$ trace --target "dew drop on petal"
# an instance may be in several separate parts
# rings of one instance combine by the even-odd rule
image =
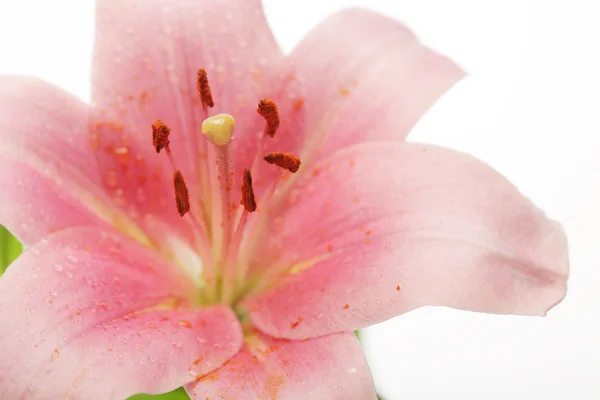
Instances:
[[[59,272],[63,271],[63,266],[61,264],[57,263],[55,263],[53,267],[55,271]]]
[[[177,348],[181,348],[182,347],[182,343],[180,341],[176,341],[172,343],[173,347]]]

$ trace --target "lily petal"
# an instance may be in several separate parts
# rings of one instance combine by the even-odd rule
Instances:
[[[0,223],[6,226],[19,240],[27,244],[35,243],[51,232],[74,226],[97,225],[102,223],[95,213],[90,212],[90,203],[103,197],[96,163],[89,158],[90,153],[87,135],[88,123],[88,106],[69,94],[41,80],[27,77],[0,77],[0,161],[3,166],[3,172],[0,176],[0,185],[2,192],[0,199]],[[44,204],[40,206],[40,198]]]
[[[450,87],[464,75],[463,71],[447,58],[438,54],[421,44],[405,26],[389,18],[366,10],[350,9],[331,16],[306,36],[286,61],[288,67],[287,84],[279,95],[293,98],[281,103],[282,131],[289,130],[289,134],[281,134],[279,148],[300,153],[301,157],[307,159],[314,153],[322,157],[349,145],[370,141],[387,140],[403,140],[425,111]]]
[[[285,253],[276,265],[287,268],[276,286],[247,301],[253,323],[264,332],[277,337],[296,338],[312,337],[342,330],[358,329],[425,305],[438,305],[482,312],[543,315],[564,297],[568,272],[567,243],[563,232],[558,224],[550,220],[503,177],[481,162],[467,155],[438,147],[409,143],[382,142],[356,146],[340,151],[322,164],[317,175],[306,179],[297,189],[299,195],[280,217],[279,228]]]
[[[2,398],[24,398],[33,399],[64,398],[107,399],[124,398],[140,392],[153,394],[167,392],[194,380],[196,375],[203,375],[220,366],[238,351],[242,343],[241,329],[233,311],[223,306],[201,309],[189,308],[194,289],[184,275],[164,262],[160,256],[121,235],[88,228],[73,228],[56,233],[23,253],[0,279],[0,358]]]
[[[201,400],[207,399],[222,400],[228,399],[245,400],[265,399],[296,400],[329,399],[334,400],[361,400],[376,399],[371,375],[363,353],[355,335],[351,333],[340,333],[304,341],[292,341],[273,338],[255,331],[248,339],[242,350],[222,367],[203,377],[186,388],[191,398]]]
[[[165,207],[152,199],[172,193],[171,168],[164,155],[156,156],[151,145],[151,124],[160,119],[172,129],[170,148],[194,198],[199,199],[209,193],[207,179],[210,163],[206,163],[209,150],[201,131],[201,124],[204,118],[196,85],[198,68],[207,69],[215,106],[210,114],[227,113],[236,118],[236,137],[257,133],[261,121],[255,110],[264,73],[270,66],[278,61],[281,53],[266,23],[260,0],[98,0],[97,5],[96,42],[93,65],[93,101],[97,108],[98,129],[95,133],[99,148],[110,150],[96,152],[102,171],[114,171],[117,175],[117,185],[123,192],[124,201],[137,207],[140,213],[149,213],[169,221],[169,226],[181,223],[174,207]],[[113,153],[117,146],[125,147],[130,155],[124,170],[122,157]],[[144,181],[143,203],[138,200],[137,185],[127,183]],[[238,149],[235,154],[245,154],[244,150]]]

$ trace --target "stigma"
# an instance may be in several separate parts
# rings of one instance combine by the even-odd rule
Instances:
[[[205,119],[202,124],[202,132],[212,144],[220,146],[226,146],[232,140],[235,124],[235,120],[230,114],[218,114]]]

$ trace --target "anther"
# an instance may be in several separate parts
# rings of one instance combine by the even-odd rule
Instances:
[[[293,155],[288,153],[278,152],[271,152],[273,153],[268,153],[264,156],[264,160],[271,164],[276,165],[293,173],[297,172],[301,164],[301,160],[297,157]]]
[[[245,169],[244,172],[243,181],[241,190],[242,194],[242,198],[240,203],[244,206],[245,210],[249,212],[253,212],[256,211],[257,206],[252,184],[252,178],[251,173],[249,169]]]
[[[178,213],[182,217],[190,210],[189,193],[183,177],[180,171],[176,170],[173,178],[176,200],[176,205]]]
[[[206,70],[202,68],[197,71],[197,87],[201,100],[203,109],[206,110],[208,106],[210,108],[214,107],[214,103],[211,92]]]
[[[164,147],[168,153],[170,152],[169,145],[170,142],[168,138],[171,129],[160,120],[157,120],[152,126],[152,142],[158,154]]]
[[[273,138],[279,126],[280,122],[280,118],[278,108],[275,102],[267,99],[262,99],[258,104],[257,110],[258,114],[264,118],[266,122],[264,130],[264,134],[269,136]]]

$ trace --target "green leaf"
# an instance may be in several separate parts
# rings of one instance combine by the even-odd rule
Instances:
[[[22,251],[22,246],[20,242],[6,229],[2,226],[0,226],[0,276],[6,269],[10,263],[12,263]]]
[[[159,395],[154,395],[140,394],[132,396],[127,400],[188,400],[190,399],[183,388],[179,388],[179,389],[165,394]]]

